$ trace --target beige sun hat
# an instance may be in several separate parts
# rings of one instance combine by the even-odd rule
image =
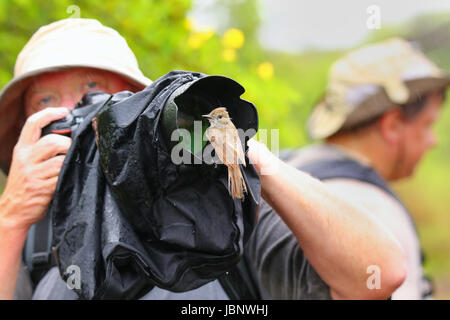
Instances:
[[[16,61],[13,79],[4,87],[0,93],[0,168],[8,174],[13,148],[16,143],[25,119],[23,104],[23,95],[35,76],[45,73],[75,67],[89,67],[113,72],[122,76],[131,84],[140,90],[151,84],[151,80],[144,76],[140,70],[135,56],[127,44],[126,40],[116,31],[108,27],[103,26],[99,21],[91,19],[75,18],[60,20],[40,28],[30,39],[19,54]]]
[[[349,53],[334,63],[330,69],[328,84],[325,95],[321,102],[316,106],[308,120],[307,127],[310,137],[314,139],[320,139],[328,137],[340,130],[349,129],[370,120],[382,114],[393,107],[407,103],[434,90],[438,90],[450,86],[450,76],[439,68],[411,44],[401,38],[393,38],[382,42],[370,45]]]

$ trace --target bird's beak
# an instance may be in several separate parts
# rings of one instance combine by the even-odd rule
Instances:
[[[204,117],[208,119],[211,119],[212,118],[210,114],[205,114],[207,115],[202,115],[202,117]]]

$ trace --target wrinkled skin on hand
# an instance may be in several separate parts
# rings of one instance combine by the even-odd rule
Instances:
[[[42,219],[52,198],[65,155],[71,145],[71,139],[61,135],[52,134],[41,137],[41,129],[52,122],[65,117],[68,113],[67,108],[47,108],[32,115],[26,121],[14,150],[7,184],[1,198],[1,206],[7,210],[1,210],[0,215],[2,222],[12,228],[27,230],[33,224]]]

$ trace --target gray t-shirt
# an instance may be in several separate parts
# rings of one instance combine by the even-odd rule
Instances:
[[[330,291],[327,285],[314,270],[304,254],[296,238],[288,227],[278,215],[266,202],[262,202],[259,216],[259,220],[255,230],[246,246],[246,252],[247,260],[253,276],[258,286],[263,299],[303,300],[318,299],[331,299]]]
[[[28,300],[31,298],[33,290],[32,287],[32,283],[29,272],[22,260],[20,263],[14,294],[13,300]]]

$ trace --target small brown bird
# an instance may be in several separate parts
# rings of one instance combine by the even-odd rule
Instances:
[[[206,130],[205,135],[214,148],[217,155],[222,162],[228,169],[228,186],[231,192],[232,198],[243,198],[243,192],[247,192],[247,188],[240,169],[240,163],[246,166],[244,154],[238,132],[231,119],[225,107],[218,107],[210,112],[209,114],[202,116],[208,119],[210,123],[210,127]]]

